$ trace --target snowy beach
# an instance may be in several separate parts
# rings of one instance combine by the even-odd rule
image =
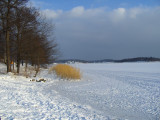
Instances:
[[[62,80],[58,78],[53,74],[49,74],[47,69],[41,69],[41,70],[36,79],[43,78],[47,80],[46,82],[33,82],[29,81],[33,78],[26,78],[22,76],[16,76],[10,73],[4,75],[5,67],[3,64],[0,64],[0,116],[2,120],[18,120],[22,119],[27,120],[31,119],[40,120],[40,119],[45,120],[63,119],[74,120],[160,120],[160,62],[141,62],[139,63],[92,63],[88,64],[76,63],[71,65],[76,67],[80,69],[83,76],[81,80]]]

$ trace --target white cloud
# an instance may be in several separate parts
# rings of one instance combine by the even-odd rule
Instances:
[[[130,10],[130,17],[132,18],[136,18],[137,15],[141,13],[142,13],[141,9],[137,8],[134,8]]]
[[[71,15],[75,16],[79,16],[84,15],[82,14],[86,11],[85,10],[83,6],[79,6],[74,8],[70,11]]]
[[[118,15],[123,16],[124,15],[126,11],[125,8],[119,8],[113,11]]]
[[[47,13],[47,17],[53,19],[56,26],[56,32],[55,30],[57,40],[61,48],[64,58],[71,58],[90,59],[113,58],[133,57],[142,56],[156,56],[160,57],[159,53],[160,37],[159,27],[160,25],[160,7],[152,8],[144,8],[140,7],[127,9],[123,8],[119,8],[109,11],[106,10],[108,9],[102,8],[86,9],[81,6],[73,8],[69,11],[60,11],[46,10],[45,13]]]
[[[130,13],[128,13],[131,18],[137,18],[137,16],[138,16],[145,13],[150,13],[150,12],[154,10],[149,8],[144,8],[138,7],[136,8],[132,8],[127,11]]]
[[[111,11],[110,15],[112,20],[114,21],[112,22],[117,22],[124,19],[126,15],[126,11],[125,8],[119,8],[117,9],[116,9],[112,11]]]
[[[42,15],[43,13],[47,18],[51,19],[55,19],[59,17],[63,12],[62,10],[58,10],[56,11],[48,9],[46,9],[42,11]]]

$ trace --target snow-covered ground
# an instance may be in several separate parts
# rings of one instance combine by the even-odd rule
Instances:
[[[80,63],[72,64],[74,66],[80,68],[83,75],[82,79],[77,81],[73,81],[61,80],[57,78],[54,74],[49,74],[47,69],[43,69],[40,73],[36,79],[45,78],[48,82],[30,82],[31,78],[27,78],[20,76],[16,76],[10,73],[8,74],[4,74],[5,70],[5,66],[0,63],[0,118],[8,120],[16,119],[19,120],[33,119],[38,120],[42,119],[47,120],[61,119],[78,120],[160,120],[160,62],[154,62],[152,63],[112,63],[90,64],[84,64]]]

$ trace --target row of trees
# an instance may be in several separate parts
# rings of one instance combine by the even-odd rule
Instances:
[[[50,37],[52,35],[54,26],[46,22],[45,18],[42,17],[37,9],[33,7],[27,7],[26,2],[27,4],[28,0],[0,0],[0,59],[4,61],[6,63],[7,67],[7,72],[12,72],[11,63],[16,63],[17,67],[17,73],[21,72],[20,71],[20,63],[24,61],[27,71],[27,67],[28,63],[29,63],[38,67],[36,68],[39,69],[40,65],[49,63],[50,62],[54,60],[57,52],[56,48],[57,44],[53,41],[55,40]],[[13,68],[14,70],[14,65]]]

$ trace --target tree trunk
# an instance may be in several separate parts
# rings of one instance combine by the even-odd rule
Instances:
[[[7,64],[6,57],[6,50],[5,48],[4,59],[4,63]]]
[[[25,65],[25,72],[27,72],[28,62],[28,60],[24,61],[26,62]]]
[[[37,65],[35,77],[36,77],[39,71],[40,66],[39,59],[39,55],[37,58]]]
[[[6,21],[2,20],[3,30],[3,36],[4,34],[3,39],[6,40],[6,36],[5,27],[5,22]],[[7,64],[6,57],[6,42],[4,45],[4,63]],[[2,17],[4,17],[3,15]]]
[[[6,56],[7,60],[7,72],[11,72],[11,67],[10,54],[10,42],[9,35],[10,37],[9,31],[7,31],[6,38],[6,51],[7,55],[6,53],[7,58]]]
[[[6,19],[7,17],[6,28],[7,26],[6,31],[6,54],[7,68],[7,72],[11,72],[11,68],[10,57],[10,35],[9,26],[10,12],[10,0],[8,2],[7,8],[7,12]]]
[[[22,67],[24,63],[22,59]]]
[[[13,63],[13,72],[14,70],[14,61]]]
[[[17,38],[17,48],[18,46],[17,51],[17,72],[19,75],[20,67],[21,58],[20,49],[21,45],[20,44],[20,35],[19,28],[16,29],[18,29]]]

